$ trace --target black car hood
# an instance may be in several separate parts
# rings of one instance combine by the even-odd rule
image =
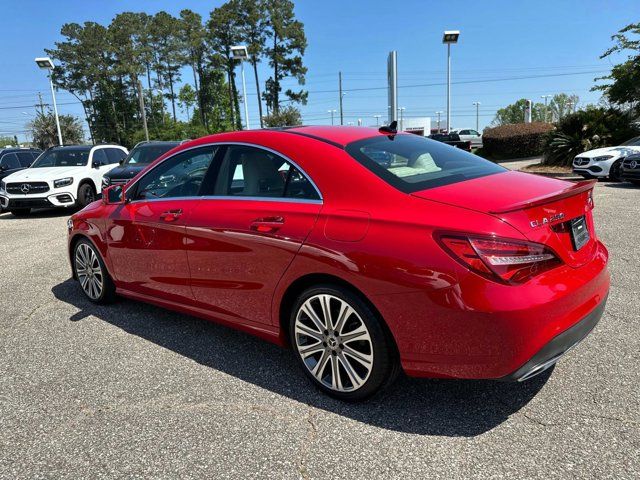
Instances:
[[[105,177],[112,179],[127,179],[132,178],[136,175],[148,165],[126,165],[124,166],[120,166],[113,169],[106,173]]]

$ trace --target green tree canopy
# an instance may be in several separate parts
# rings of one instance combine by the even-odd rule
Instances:
[[[625,27],[612,37],[614,45],[605,52],[600,58],[606,58],[616,53],[631,52],[626,61],[613,67],[609,75],[595,80],[608,80],[608,83],[597,85],[592,89],[602,91],[609,101],[619,106],[631,108],[637,112],[640,105],[640,22]]]
[[[55,116],[51,111],[46,113],[37,115],[28,125],[29,132],[33,139],[33,144],[39,148],[44,149],[59,144]],[[79,144],[84,142],[84,132],[80,121],[77,117],[70,115],[60,115],[59,119],[62,137],[65,144]]]

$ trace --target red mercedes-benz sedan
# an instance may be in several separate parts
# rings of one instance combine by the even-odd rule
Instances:
[[[450,146],[389,128],[331,127],[301,127],[278,130],[240,131],[209,136],[179,146],[158,159],[126,185],[107,188],[102,198],[70,218],[68,245],[73,274],[90,300],[105,303],[117,294],[233,326],[283,345],[290,345],[306,374],[322,391],[345,400],[365,399],[392,381],[401,369],[411,376],[468,379],[526,380],[549,367],[593,329],[603,312],[609,288],[608,252],[594,230],[592,182],[573,183],[512,171]]]

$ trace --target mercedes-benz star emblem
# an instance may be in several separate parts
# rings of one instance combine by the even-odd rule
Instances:
[[[635,169],[637,167],[638,163],[636,160],[632,160],[629,165],[631,169]]]
[[[29,193],[30,189],[30,185],[25,183],[26,184],[22,184],[20,188],[21,192],[25,194]]]

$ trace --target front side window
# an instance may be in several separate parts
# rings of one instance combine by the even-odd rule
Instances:
[[[28,167],[33,163],[34,157],[31,152],[18,152],[17,154],[21,167]]]
[[[312,183],[301,171],[277,154],[259,148],[239,145],[232,145],[227,147],[221,162],[214,188],[212,194],[218,196],[260,197],[281,198],[293,198],[319,200],[319,195]]]
[[[15,153],[4,154],[0,160],[0,166],[5,170],[11,170],[21,168],[17,157]]]
[[[108,158],[108,163],[111,164],[115,164],[120,162],[126,155],[124,151],[119,149],[113,148],[109,148],[105,150]]]
[[[138,200],[143,199],[172,198],[196,196],[200,195],[200,189],[216,151],[216,147],[210,146],[187,151],[178,154],[162,162],[142,178],[135,187],[134,199]]]
[[[41,154],[36,161],[32,164],[31,168],[57,167],[80,166],[86,166],[88,161],[89,153],[90,149],[67,148],[65,149],[54,149],[48,150]]]
[[[354,142],[346,146],[346,151],[359,162],[375,174],[399,190],[408,193],[507,171],[506,169],[475,155],[463,151],[440,142],[413,135],[400,134],[402,135],[382,135]]]

